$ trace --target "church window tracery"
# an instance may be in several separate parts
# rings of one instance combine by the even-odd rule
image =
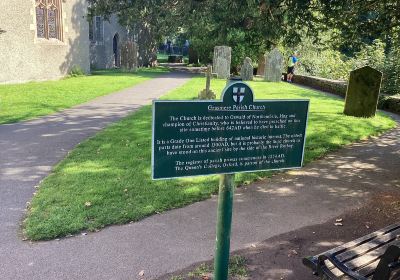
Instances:
[[[36,17],[37,37],[47,39],[56,39],[62,41],[62,15],[61,10],[62,12],[61,0],[36,0]]]

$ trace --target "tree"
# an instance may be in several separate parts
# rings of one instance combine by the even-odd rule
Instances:
[[[177,28],[177,21],[173,19],[178,18],[178,12],[177,7],[179,3],[171,0],[89,0],[90,7],[89,10],[89,16],[102,15],[107,19],[114,13],[118,15],[121,25],[126,26],[130,32],[138,35],[139,55],[139,62],[143,65],[151,64],[155,57],[157,43],[161,40],[162,36],[171,32]]]
[[[144,29],[150,41],[146,43],[150,48],[154,48],[162,37],[178,32],[184,33],[191,39],[192,45],[200,54],[200,58],[204,61],[210,60],[214,45],[230,45],[233,49],[232,65],[239,65],[246,56],[256,59],[260,53],[264,53],[267,49],[282,43],[293,44],[299,41],[304,30],[313,31],[312,20],[313,16],[312,7],[314,1],[308,0],[263,0],[259,1],[255,0],[150,0],[89,0],[91,5],[91,13],[108,16],[113,13],[117,13],[122,24],[135,28],[140,34]]]
[[[360,50],[363,44],[370,44],[376,39],[382,40],[386,45],[386,52],[388,53],[392,46],[393,42],[393,36],[396,32],[396,28],[400,28],[400,1],[395,0],[319,0],[318,7],[318,20],[327,29],[337,29],[336,40],[341,46],[341,50],[349,54]]]
[[[192,42],[192,45],[199,53],[201,60],[210,62],[214,45],[227,45],[232,47],[232,66],[239,66],[247,55],[254,60],[256,59],[267,50],[275,46],[282,44],[288,44],[293,45],[299,42],[305,32],[315,32],[313,22],[312,1],[304,0],[293,1],[289,0],[278,1],[274,0],[267,1],[243,0],[201,0],[196,1],[186,1],[191,3],[187,11],[186,19],[182,24]]]

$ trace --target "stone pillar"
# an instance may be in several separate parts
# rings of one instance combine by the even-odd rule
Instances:
[[[345,102],[344,114],[351,116],[360,117],[373,117],[376,112],[378,100],[382,78],[382,72],[379,71],[369,66],[366,66],[355,70],[350,73],[350,77],[347,89],[346,97]]]
[[[273,82],[277,82],[281,81],[282,76],[283,58],[282,54],[280,52],[277,48],[274,48],[266,57],[264,79],[267,81]]]
[[[128,71],[135,71],[137,70],[138,60],[138,47],[136,43],[131,41],[126,41],[121,44],[120,52],[121,58],[121,68]]]
[[[231,47],[225,46],[217,46],[214,48],[213,65],[213,70],[215,74],[216,72],[217,78],[223,79],[227,79],[230,77],[231,57]]]
[[[261,54],[258,59],[258,62],[257,75],[262,76],[264,76],[265,72],[266,55],[265,54]]]
[[[252,81],[253,79],[253,69],[252,60],[248,57],[247,56],[244,60],[243,64],[241,68],[240,74],[243,81]]]

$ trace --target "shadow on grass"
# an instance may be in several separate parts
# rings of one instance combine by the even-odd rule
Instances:
[[[14,105],[20,107],[28,107],[31,109],[30,110],[23,113],[17,116],[16,116],[12,114],[3,114],[0,119],[0,125],[2,124],[6,124],[19,122],[25,120],[32,119],[38,117],[36,113],[34,112],[40,111],[50,113],[57,112],[66,108],[63,104],[58,105],[51,105],[44,103],[37,103],[33,104],[28,102],[15,102]]]
[[[26,231],[29,237],[35,239],[46,239],[77,232],[84,229],[94,230],[112,224],[120,224],[141,219],[152,214],[187,205],[196,201],[202,200],[217,192],[218,184],[218,176],[212,176],[170,180],[151,181],[151,106],[146,106],[130,117],[100,133],[89,141],[83,143],[69,155],[68,159],[55,168],[55,173],[44,181],[40,190],[40,195],[33,200],[29,219],[26,225]],[[318,114],[309,118],[313,124],[309,130],[306,147],[306,163],[339,147],[344,143],[337,143],[336,139],[339,132],[345,143],[353,141],[360,136],[360,131],[367,128],[368,124],[354,127],[343,123],[340,119],[336,120],[329,116],[323,117]],[[236,180],[238,184],[247,184],[255,180],[270,176],[272,172],[239,173]],[[320,130],[329,119],[330,129],[321,135]],[[54,186],[63,186],[62,193],[54,193]],[[87,200],[91,203],[90,208],[84,206]],[[95,171],[98,169],[104,171],[100,173]],[[63,213],[72,213],[65,217]],[[59,216],[64,216],[60,221]]]
[[[148,79],[155,78],[170,71],[164,68],[143,68],[134,73],[125,72],[119,69],[105,70],[94,71],[93,75],[73,77],[68,77],[57,81],[35,82],[13,85],[6,85],[0,86],[0,97],[2,101],[0,105],[0,124],[12,123],[47,115],[88,101],[97,97],[112,93],[128,87],[133,86]]]
[[[154,68],[139,68],[136,72],[132,72],[126,71],[122,69],[104,69],[94,70],[92,71],[92,75],[103,76],[109,76],[113,77],[118,76],[124,76],[129,77],[133,76],[140,77],[156,77],[160,75],[161,74],[170,72],[168,68],[164,67],[158,67]]]

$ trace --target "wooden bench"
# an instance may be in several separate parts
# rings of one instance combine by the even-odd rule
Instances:
[[[318,255],[304,258],[303,264],[312,269],[314,274],[323,279],[327,279],[331,280],[336,279],[377,280],[385,280],[400,279],[400,223],[387,227],[365,236],[327,251]]]

